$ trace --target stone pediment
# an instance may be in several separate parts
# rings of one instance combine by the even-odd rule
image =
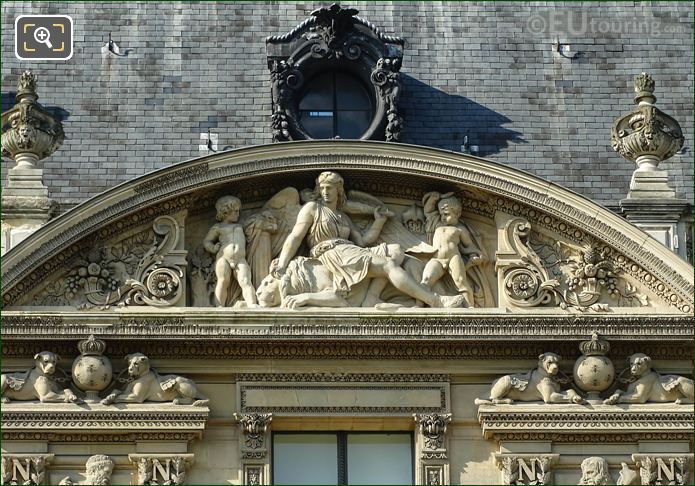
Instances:
[[[214,309],[217,285],[213,247],[222,238],[216,232],[215,205],[223,196],[236,195],[242,207],[237,226],[243,229],[254,291],[269,277],[272,258],[286,259],[283,270],[301,276],[281,298],[283,307],[357,307],[374,304],[382,313],[438,314],[428,306],[451,305],[440,295],[459,302],[444,312],[465,314],[484,310],[517,313],[536,312],[575,316],[579,312],[615,314],[630,313],[690,315],[693,303],[693,268],[641,231],[605,209],[569,191],[525,173],[483,159],[426,148],[374,142],[329,141],[253,147],[200,158],[143,176],[98,196],[53,221],[7,254],[3,262],[3,301],[7,310],[48,310],[63,313],[98,309],[119,312],[125,308],[209,307],[211,312],[266,316],[272,309],[248,309],[249,295],[237,290],[239,277],[230,277],[224,303],[233,309]],[[403,278],[428,284],[431,294],[415,293],[392,279],[379,291],[355,289],[369,280],[360,273],[368,267],[349,270],[348,280],[360,274],[348,291],[336,292],[336,273],[342,259],[354,257],[344,246],[326,251],[332,258],[309,255],[311,233],[290,256],[280,252],[295,225],[300,210],[318,202],[312,190],[319,172],[334,169],[342,174],[347,200],[341,211],[365,238],[364,246],[384,244],[386,261],[398,263],[410,275]],[[448,227],[442,221],[444,206],[453,205],[462,207],[459,218]],[[449,238],[460,238],[453,247],[463,266],[452,264],[451,256],[439,258]],[[348,247],[358,248],[351,233]],[[328,301],[322,300],[328,290],[335,290]]]

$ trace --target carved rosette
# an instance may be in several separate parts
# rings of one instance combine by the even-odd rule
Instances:
[[[499,229],[498,233],[500,239],[497,253],[496,268],[500,281],[500,289],[509,304],[519,307],[531,307],[543,305],[551,302],[555,294],[554,289],[560,284],[557,280],[551,279],[540,258],[529,245],[531,226],[530,222],[524,219],[510,217]]]
[[[36,75],[29,71],[25,71],[19,78],[17,94],[15,98],[17,102],[11,109],[2,114],[2,155],[12,159],[20,166],[31,168],[39,160],[46,158],[55,152],[62,145],[64,138],[64,133],[60,120],[46,110],[37,102],[38,96],[36,91],[37,81]]]
[[[611,142],[613,149],[626,159],[637,163],[639,171],[652,171],[656,169],[659,163],[671,157],[683,147],[684,139],[680,126],[677,121],[654,106],[656,98],[653,94],[655,86],[654,80],[647,73],[642,73],[635,78],[635,89],[636,95],[634,99],[638,106],[630,113],[616,120],[613,125],[611,133]]]
[[[366,87],[370,87],[376,102],[374,116],[369,126],[359,138],[399,141],[403,120],[398,110],[398,101],[402,87],[399,72],[402,60],[403,38],[385,35],[373,24],[357,16],[358,10],[334,5],[313,10],[310,17],[285,35],[271,36],[266,39],[268,67],[270,71],[272,104],[271,123],[274,141],[312,139],[301,123],[298,108],[299,98],[305,83],[318,73],[340,70],[360,80]]]

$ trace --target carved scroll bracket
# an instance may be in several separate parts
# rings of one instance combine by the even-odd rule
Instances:
[[[418,427],[416,441],[416,456],[418,460],[416,466],[416,484],[429,485],[441,485],[450,484],[450,468],[447,447],[447,428],[452,418],[452,414],[429,413],[431,414],[413,414],[414,420]]]
[[[138,469],[135,473],[136,480],[135,484],[142,485],[181,485],[186,484],[186,476],[194,462],[194,454],[129,454],[128,459]]]
[[[553,474],[552,467],[559,461],[559,454],[494,454],[495,462],[497,466],[502,472],[502,480],[501,484],[508,485],[544,485],[553,484]]]
[[[54,457],[54,454],[42,454],[35,453],[31,454],[2,454],[1,459],[1,470],[0,477],[2,485],[40,485],[49,483],[46,476],[47,472],[47,467]]]
[[[693,460],[693,454],[679,454],[633,454],[632,459],[639,468],[639,472],[642,485],[663,485],[667,484],[676,485],[682,485],[691,484]]]
[[[273,417],[273,413],[234,413],[235,419],[239,421],[240,431],[240,451],[242,460],[243,476],[243,484],[252,485],[261,485],[270,484],[270,460],[267,446],[270,426]]]

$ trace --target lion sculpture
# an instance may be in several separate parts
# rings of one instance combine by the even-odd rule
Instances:
[[[142,403],[146,401],[163,402],[170,401],[174,404],[202,406],[207,404],[209,400],[198,392],[197,387],[194,381],[177,375],[159,375],[150,368],[149,358],[141,353],[133,353],[124,358],[128,365],[127,370],[129,376],[133,379],[128,384],[123,392],[115,390],[102,400],[101,404],[108,405],[115,403]]]
[[[2,404],[14,400],[26,401],[38,399],[41,403],[54,402],[79,403],[83,401],[68,389],[62,389],[54,376],[57,370],[57,364],[61,357],[51,351],[42,351],[34,356],[35,366],[26,372],[2,374],[0,391]]]
[[[571,389],[565,392],[561,391],[561,380],[558,375],[560,357],[556,354],[548,352],[540,355],[538,361],[538,365],[536,369],[526,373],[506,375],[494,381],[488,399],[475,399],[477,405],[486,404],[509,404],[515,401],[537,401],[541,400],[546,403],[582,403],[583,399],[578,393]]]
[[[604,400],[604,404],[612,405],[618,403],[637,403],[641,404],[649,402],[684,404],[692,404],[694,396],[693,380],[677,375],[662,375],[652,369],[652,361],[650,357],[642,353],[635,353],[628,358],[630,378],[627,380],[629,384],[626,391],[617,390],[608,398]]]

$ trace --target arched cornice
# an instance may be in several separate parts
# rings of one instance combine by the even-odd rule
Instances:
[[[128,215],[170,199],[228,182],[266,175],[334,169],[346,172],[358,170],[416,176],[480,189],[537,209],[607,243],[669,288],[663,296],[666,300],[682,302],[681,310],[691,312],[693,300],[693,268],[658,242],[614,213],[567,189],[522,171],[487,160],[469,155],[412,145],[365,141],[303,141],[243,148],[190,160],[141,176],[96,196],[50,222],[5,255],[2,267],[2,296],[25,281],[30,288],[41,278],[37,270],[61,252],[85,237]]]

